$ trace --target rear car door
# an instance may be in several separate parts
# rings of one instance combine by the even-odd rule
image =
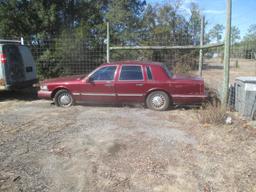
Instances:
[[[100,103],[111,102],[115,102],[116,100],[115,87],[114,79],[115,81],[115,74],[117,69],[117,65],[107,65],[109,66],[104,66],[99,68],[88,77],[82,90],[81,96],[82,100],[86,101],[87,102],[96,102]]]
[[[143,66],[141,65],[136,65],[129,64],[127,65],[122,65],[118,75],[118,78],[115,85],[116,89],[117,96],[117,100],[121,102],[142,102],[144,101],[145,89],[145,80]]]

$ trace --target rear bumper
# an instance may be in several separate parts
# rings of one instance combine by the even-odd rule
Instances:
[[[37,95],[39,95],[37,96],[41,99],[49,99],[47,100],[53,99],[51,97],[52,91],[49,91],[39,90]]]
[[[38,79],[31,79],[33,80],[29,80],[20,82],[16,82],[10,85],[8,84],[6,85],[6,89],[9,90],[17,89],[21,89],[29,87],[30,87],[34,86],[32,85],[38,82]]]
[[[203,101],[207,100],[209,97],[208,93],[204,93],[206,94],[201,96],[203,97],[201,97]]]

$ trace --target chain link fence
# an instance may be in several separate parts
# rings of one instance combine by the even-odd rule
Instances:
[[[37,67],[37,73],[40,79],[50,78],[55,77],[68,75],[83,74],[87,73],[101,64],[106,61],[106,50],[103,38],[81,38],[63,37],[61,38],[53,38],[49,40],[34,39],[26,40],[26,43],[30,48],[34,57]]]
[[[106,56],[107,48],[105,37],[89,38],[76,38],[71,35],[60,38],[52,38],[49,40],[39,40],[31,39],[25,41],[31,50],[37,65],[37,73],[39,78],[43,79],[61,76],[80,74],[84,74],[88,73],[107,60]],[[194,74],[198,70],[199,56],[199,48],[175,48],[175,46],[186,46],[194,44],[191,37],[184,36],[176,37],[175,41],[173,36],[158,36],[146,37],[140,36],[138,41],[129,41],[125,40],[121,41],[113,38],[110,44],[112,47],[116,46],[123,47],[128,46],[132,47],[141,46],[163,46],[161,49],[114,49],[110,51],[110,61],[125,60],[138,60],[155,61],[164,63],[169,67],[173,68],[175,73],[190,73],[194,70]],[[204,49],[204,53],[203,76],[215,104],[218,105],[220,102],[223,80],[223,56],[224,46]],[[237,76],[248,75],[252,75],[252,71],[256,71],[256,60],[255,45],[251,42],[235,44],[231,48],[231,83]],[[234,110],[235,100],[235,88],[231,85],[229,93],[229,107]],[[172,49],[165,49],[164,46],[174,46]]]
[[[40,80],[50,78],[69,75],[81,74],[85,74],[90,72],[101,64],[107,61],[107,50],[106,37],[102,36],[89,38],[71,34],[54,38],[30,38],[25,39],[25,44],[29,46],[31,50],[35,60],[37,68],[37,75]],[[141,32],[136,34],[129,40],[122,38],[116,34],[112,34],[110,40],[111,47],[123,47],[127,46],[134,47],[143,46],[162,47],[158,49],[153,48],[151,49],[115,49],[110,51],[110,61],[125,60],[140,60],[155,61],[164,63],[169,67],[173,68],[175,73],[189,73],[194,70],[193,74],[198,70],[199,56],[199,48],[181,48],[178,46],[198,45],[198,42],[194,41],[193,37],[189,35],[181,33],[175,36],[162,34],[154,35],[144,34]],[[231,48],[231,84],[237,76],[241,76],[256,75],[256,41],[247,41],[234,44]],[[223,58],[224,46],[204,49],[203,79],[205,79],[206,85],[218,98],[221,98],[223,79]],[[229,101],[230,107],[234,109],[235,98],[234,96],[235,90],[231,85]],[[20,40],[20,38],[4,38],[7,39],[15,39]],[[175,48],[176,45],[180,48]],[[174,47],[169,49],[172,45]]]

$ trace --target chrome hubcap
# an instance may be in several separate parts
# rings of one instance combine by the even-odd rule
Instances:
[[[66,106],[70,104],[72,100],[71,99],[69,95],[70,94],[65,94],[67,93],[63,94],[62,94],[59,99],[61,105]]]
[[[161,95],[157,95],[153,97],[151,101],[153,106],[156,108],[159,108],[163,106],[165,102],[165,98]]]

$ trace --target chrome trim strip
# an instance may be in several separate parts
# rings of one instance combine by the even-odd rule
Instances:
[[[130,96],[139,97],[144,95],[142,94],[117,94],[117,96]]]
[[[144,95],[142,94],[114,94],[100,93],[73,93],[73,95],[74,95],[78,96],[76,95],[91,96],[127,96],[140,97]]]
[[[185,98],[194,97],[200,97],[198,98],[202,97],[206,97],[206,95],[187,95],[175,94],[177,95],[172,95],[172,97],[187,97]]]
[[[53,91],[43,90],[39,90],[38,93],[51,94],[52,92]]]
[[[102,93],[81,93],[81,95],[86,96],[116,96],[116,94],[112,94]]]

